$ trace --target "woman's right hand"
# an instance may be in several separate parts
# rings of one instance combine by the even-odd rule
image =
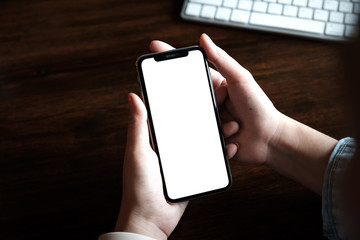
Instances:
[[[280,173],[304,185],[317,193],[321,194],[324,172],[331,153],[338,141],[284,115],[277,110],[249,72],[223,50],[215,45],[205,33],[200,36],[200,46],[205,50],[208,60],[216,67],[217,71],[210,69],[213,84],[221,119],[229,157],[242,162],[265,164]],[[163,42],[153,41],[150,46],[151,51],[155,52],[168,50],[172,47]]]
[[[208,61],[214,64],[219,73],[212,73],[212,78],[217,77],[219,85],[214,87],[221,118],[225,128],[227,127],[226,123],[235,121],[239,124],[237,132],[233,135],[226,139],[227,144],[227,148],[238,148],[236,153],[234,159],[239,161],[263,164],[269,157],[269,148],[270,142],[276,139],[280,125],[280,120],[283,115],[279,113],[272,103],[256,82],[250,72],[243,67],[223,50],[214,44],[212,40],[204,33],[200,38],[200,45],[205,51],[207,55]],[[230,132],[234,131],[224,129]]]
[[[205,51],[207,55],[208,61],[214,64],[218,71],[211,69],[211,75],[216,98],[220,113],[226,144],[227,152],[229,157],[239,161],[257,163],[264,163],[267,158],[269,141],[271,141],[277,130],[281,114],[277,111],[271,102],[247,70],[240,65],[224,51],[215,45],[212,41],[206,34],[202,34],[200,38],[200,45]],[[161,41],[152,41],[150,45],[150,51],[155,52],[171,50],[173,47]]]

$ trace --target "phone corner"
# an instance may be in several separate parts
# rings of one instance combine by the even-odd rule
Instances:
[[[164,196],[167,202],[172,203],[170,204],[174,204],[180,202],[182,201],[179,199],[174,199],[169,196],[166,192],[164,192]]]
[[[146,57],[146,55],[142,55],[140,56],[136,59],[135,64],[136,67],[139,71],[139,66],[140,68],[142,63]]]
[[[224,191],[226,191],[230,189],[232,185],[233,182],[231,174],[229,174],[228,182],[224,189]]]

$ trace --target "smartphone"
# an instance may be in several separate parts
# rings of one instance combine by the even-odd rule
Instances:
[[[231,175],[214,94],[206,56],[202,48],[195,46],[158,53],[143,55],[136,62],[142,94],[148,113],[148,120],[153,147],[158,156],[165,198],[170,202],[178,202],[227,190],[231,185]]]

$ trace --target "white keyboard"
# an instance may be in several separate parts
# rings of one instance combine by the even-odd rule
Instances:
[[[358,22],[360,11],[360,0],[185,0],[181,13],[181,17],[185,19],[208,23],[225,25],[244,28],[260,30],[313,38],[329,40],[345,41],[357,36],[359,31]]]

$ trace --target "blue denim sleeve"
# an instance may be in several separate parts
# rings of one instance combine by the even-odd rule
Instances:
[[[323,228],[323,234],[329,239],[333,240],[344,239],[349,239],[344,228],[343,221],[341,221],[342,213],[340,188],[339,184],[341,176],[354,155],[356,146],[354,138],[344,138],[339,141],[331,154],[325,174],[322,192],[322,206]]]

